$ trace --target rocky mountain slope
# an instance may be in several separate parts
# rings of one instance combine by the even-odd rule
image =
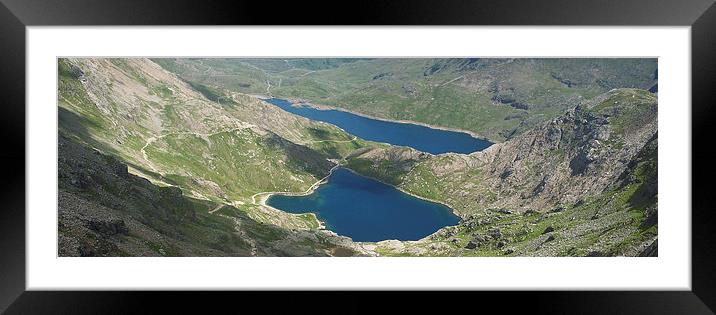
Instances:
[[[222,90],[212,90],[217,94],[226,95],[223,103],[210,100],[198,89],[146,59],[84,59],[59,59],[59,128],[64,134],[104,153],[119,157],[130,166],[130,172],[141,175],[159,185],[181,187],[190,197],[235,205],[246,211],[257,220],[265,220],[287,227],[304,227],[317,225],[315,219],[299,219],[251,204],[253,194],[271,191],[303,191],[325,176],[335,163],[327,160],[341,158],[341,154],[370,144],[354,138],[332,125],[313,122],[284,112],[255,98]]]
[[[360,250],[358,245],[320,228],[315,215],[292,215],[258,204],[252,196],[269,191],[303,191],[325,176],[334,164],[328,159],[341,158],[341,153],[371,144],[354,138],[335,127],[291,115],[249,96],[212,89],[226,98],[219,102],[209,100],[203,91],[171,74],[147,59],[59,59],[58,112],[60,139],[60,255],[336,255],[362,255],[371,253]],[[97,154],[103,159],[87,159]],[[62,183],[62,178],[70,178],[70,183]],[[98,153],[84,152],[90,148]]]
[[[61,135],[58,140],[58,168],[59,190],[58,208],[59,256],[317,256],[340,255],[367,255],[371,254],[346,238],[325,230],[289,229],[253,220],[243,211],[229,205],[185,197],[181,188],[156,186],[145,179],[129,173],[127,166],[114,157],[103,154]]]
[[[410,245],[420,247],[411,253],[436,252],[425,248],[438,247],[447,254],[485,255],[502,254],[529,255],[583,255],[587,254],[634,255],[656,241],[656,227],[653,218],[656,213],[657,100],[655,95],[645,90],[617,89],[576,106],[560,116],[504,143],[496,144],[484,151],[467,155],[449,154],[434,156],[405,148],[369,149],[348,158],[348,166],[358,171],[394,184],[408,192],[448,204],[464,219],[459,226],[442,230],[428,240]],[[406,249],[388,244],[385,254],[403,253]],[[538,242],[553,241],[558,235],[564,240],[547,246]]]

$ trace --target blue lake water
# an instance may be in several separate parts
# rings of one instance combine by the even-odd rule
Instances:
[[[404,193],[394,187],[372,179],[358,175],[344,168],[336,168],[325,183],[319,186],[312,194],[305,196],[293,196],[273,195],[267,200],[267,204],[275,208],[292,213],[304,213],[313,212],[325,223],[327,228],[341,235],[350,237],[355,241],[378,241],[390,239],[405,240],[417,240],[433,233],[443,227],[457,224],[460,218],[452,213],[451,209],[441,204],[427,201]]]
[[[325,122],[338,126],[347,132],[360,138],[367,140],[388,143],[393,145],[406,146],[425,152],[436,154],[451,152],[466,154],[483,150],[493,144],[490,141],[473,137],[467,133],[437,129],[414,124],[392,122],[368,118],[343,111],[335,110],[323,110],[305,106],[294,106],[288,101],[282,99],[273,98],[265,100],[288,112],[314,120]]]

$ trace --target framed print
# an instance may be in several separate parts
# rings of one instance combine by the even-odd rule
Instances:
[[[3,2],[3,126],[6,130],[4,199],[0,301],[8,313],[101,312],[111,305],[116,312],[128,312],[152,299],[159,308],[181,296],[255,303],[263,298],[276,308],[295,312],[295,305],[318,297],[340,312],[369,312],[378,300],[400,310],[422,306],[390,303],[392,298],[404,301],[507,301],[509,306],[552,313],[670,313],[709,314],[715,305],[709,181],[713,168],[708,162],[713,75],[714,10],[712,2],[612,3],[445,3],[439,13],[428,3],[374,4],[326,16],[293,4],[268,22],[254,13],[270,9],[254,2],[213,7],[178,3]],[[140,290],[205,291],[200,293],[140,294]],[[353,291],[462,291],[437,293],[417,292],[398,298],[395,292],[351,292]],[[457,303],[430,303],[442,310]]]

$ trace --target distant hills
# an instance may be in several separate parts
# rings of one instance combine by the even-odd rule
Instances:
[[[657,82],[657,62],[656,58],[646,59],[614,58],[599,59],[589,58],[483,58],[434,59],[426,58],[340,59],[157,59],[153,60],[186,80],[252,94],[268,94],[288,98],[306,99],[319,104],[333,106],[387,119],[406,120],[472,131],[497,142],[510,138],[558,115],[582,101],[615,88],[630,88],[651,89]]]

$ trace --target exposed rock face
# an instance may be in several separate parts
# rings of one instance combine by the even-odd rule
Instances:
[[[88,149],[60,135],[58,139],[59,152],[58,159],[59,188],[93,195],[108,206],[127,210],[139,209],[137,200],[113,198],[114,194],[120,195],[135,194],[143,197],[141,203],[149,206],[140,214],[146,218],[158,219],[168,224],[181,222],[189,220],[195,220],[196,216],[193,205],[184,198],[181,189],[174,187],[154,187],[145,180],[128,173],[127,166],[111,156],[104,155],[95,150],[90,153]],[[89,228],[102,234],[111,230],[122,231],[121,224],[111,224],[107,222],[90,223]]]
[[[658,255],[658,240],[655,239],[649,246],[640,253],[639,252],[639,256],[644,257],[657,257]]]
[[[492,99],[493,101],[498,103],[510,106],[516,109],[528,110],[530,106],[526,103],[520,102],[511,97],[512,96],[501,95],[497,94],[499,95],[495,95]]]
[[[119,234],[128,235],[128,228],[123,220],[115,220],[105,221],[95,220],[91,220],[87,222],[87,227],[91,230],[95,231],[105,236],[111,236]]]
[[[386,73],[381,73],[376,75],[371,79],[373,80],[381,80],[388,79],[394,75],[394,73],[392,72],[384,72]]]

